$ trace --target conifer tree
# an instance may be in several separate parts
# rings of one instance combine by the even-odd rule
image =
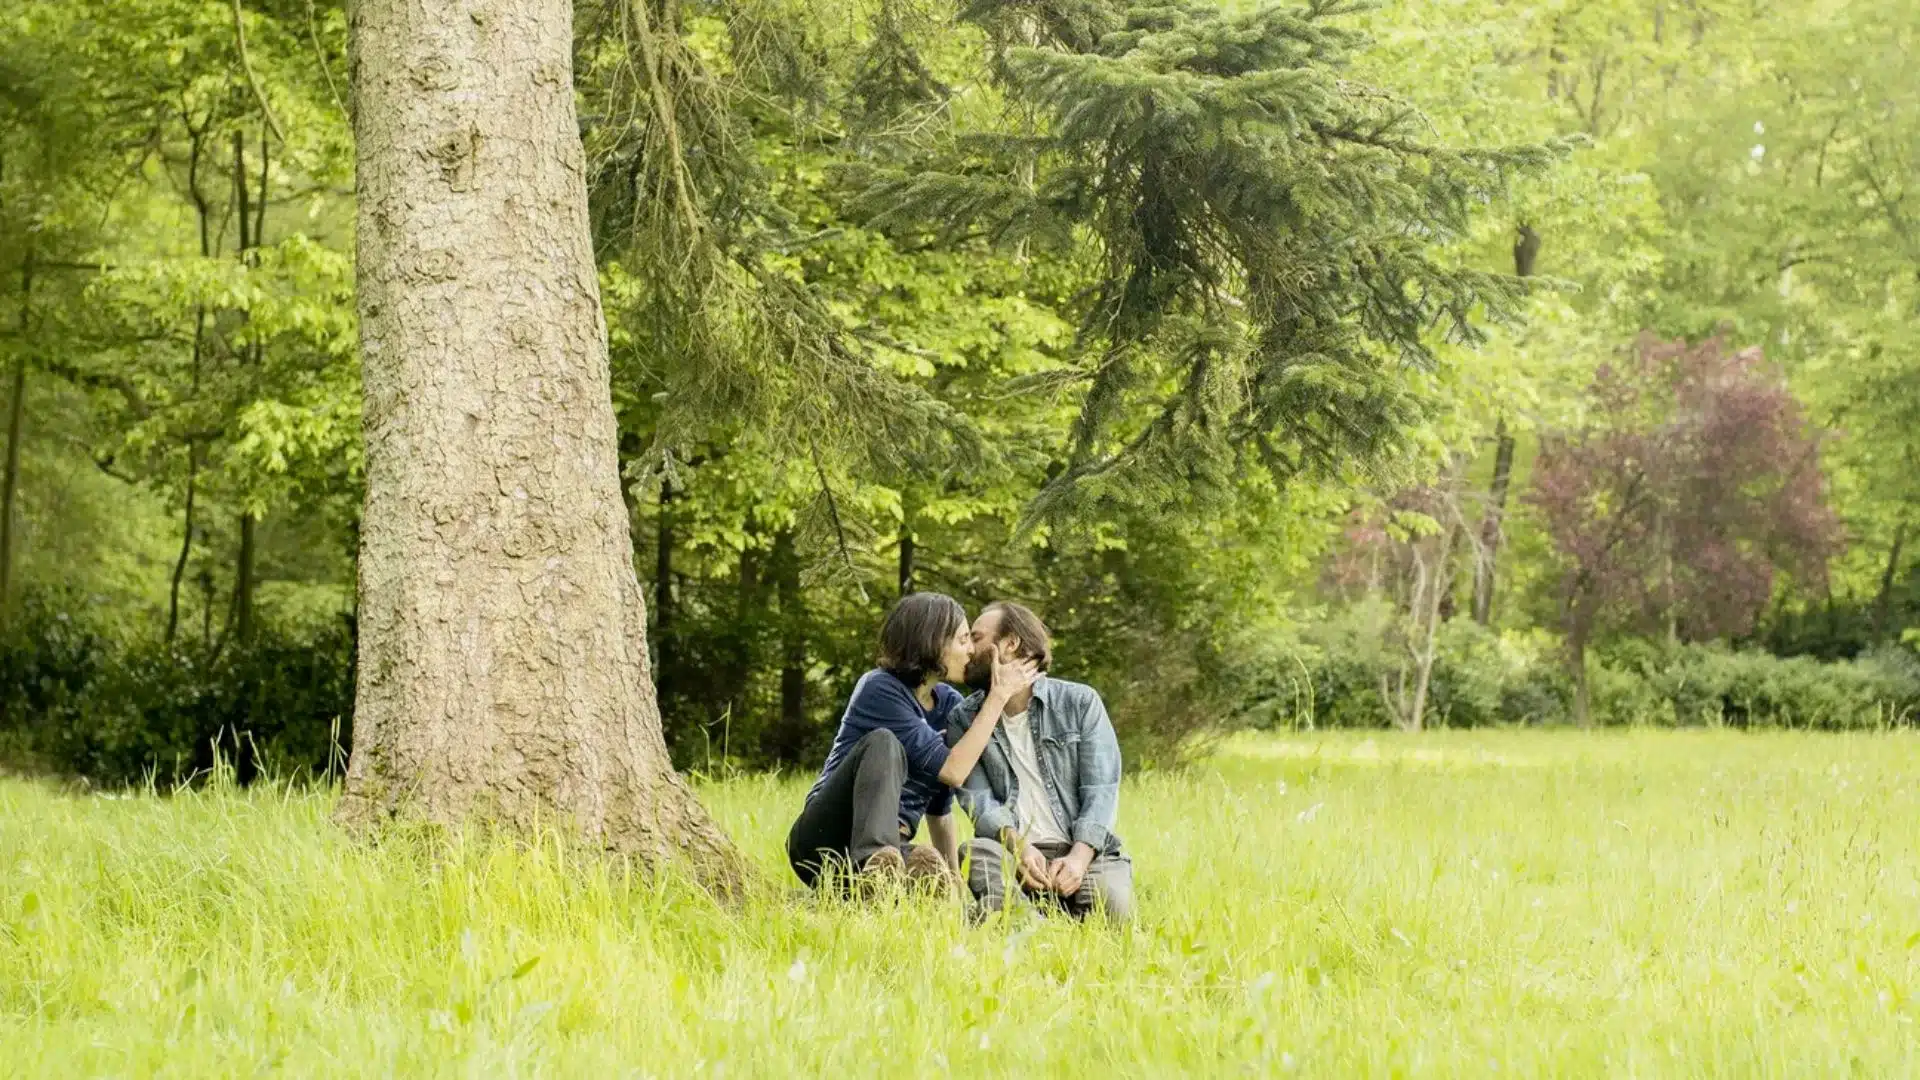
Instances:
[[[1372,459],[1415,424],[1422,409],[1403,375],[1432,361],[1435,340],[1476,341],[1476,317],[1505,313],[1524,290],[1512,276],[1448,264],[1443,251],[1516,173],[1546,165],[1555,147],[1448,148],[1422,140],[1420,116],[1389,92],[1347,79],[1344,62],[1364,40],[1339,22],[1353,7],[1340,1],[1232,12],[1212,3],[1127,0],[979,0],[963,16],[1008,45],[997,70],[1008,103],[1042,118],[1033,131],[949,140],[906,168],[865,172],[861,202],[874,226],[963,244],[981,238],[1090,262],[1090,286],[1073,302],[1081,336],[1072,380],[1085,388],[1066,463],[1035,509],[1051,514],[1083,499],[1126,489],[1160,497],[1221,478],[1251,456],[1283,476]]]

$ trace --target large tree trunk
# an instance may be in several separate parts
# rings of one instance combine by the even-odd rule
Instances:
[[[621,498],[606,341],[589,238],[583,158],[572,94],[570,0],[358,0],[352,18],[358,193],[358,294],[364,374],[367,489],[360,561],[360,650],[354,745],[338,819],[353,827],[409,818],[451,824],[478,817],[521,831],[558,825],[603,848],[657,867],[682,857],[711,885],[738,885],[745,864],[669,764],[645,649],[645,609]]]

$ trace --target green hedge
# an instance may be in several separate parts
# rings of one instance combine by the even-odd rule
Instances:
[[[1704,645],[1624,641],[1593,650],[1588,659],[1591,721],[1597,725],[1776,727],[1833,730],[1913,725],[1920,716],[1920,662],[1909,649],[1888,648],[1848,660],[1830,662]],[[1380,675],[1397,673],[1401,654],[1383,645],[1383,610],[1358,606],[1277,640],[1248,659],[1258,670],[1244,680],[1249,689],[1240,708],[1241,719],[1258,727],[1387,727],[1393,720],[1380,692]],[[1571,723],[1573,687],[1558,640],[1542,631],[1498,634],[1458,617],[1442,627],[1430,688],[1429,727]]]

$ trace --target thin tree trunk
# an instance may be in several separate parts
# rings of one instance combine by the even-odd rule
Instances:
[[[1523,223],[1517,227],[1517,237],[1513,249],[1515,272],[1516,277],[1526,278],[1534,275],[1537,258],[1543,244],[1542,238],[1529,224]]]
[[[909,523],[903,522],[899,533],[898,574],[898,593],[902,598],[914,592],[916,543]]]
[[[762,551],[758,545],[759,527],[754,515],[749,513],[745,523],[748,542],[743,544],[737,564],[735,603],[731,642],[724,671],[729,716],[744,717],[752,706],[750,690],[755,672],[759,670],[760,645],[767,623],[767,608],[762,579]]]
[[[1498,556],[1503,535],[1504,515],[1509,493],[1516,441],[1503,418],[1496,421],[1496,452],[1488,506],[1481,525],[1481,553],[1475,564],[1473,619],[1482,626],[1490,624],[1496,585]],[[1542,238],[1530,225],[1522,223],[1518,228],[1513,253],[1516,276],[1523,278],[1533,276]]]
[[[192,551],[197,477],[199,461],[199,445],[192,442],[189,446],[189,469],[186,482],[182,545],[170,580],[168,618],[165,641],[169,648],[176,639],[179,616],[181,586]]]
[[[1590,689],[1587,671],[1585,664],[1585,641],[1577,637],[1569,642],[1570,660],[1574,682],[1574,719],[1577,726],[1584,729],[1591,727],[1590,702]]]
[[[210,651],[213,645],[212,622],[213,602],[215,594],[211,571],[203,567],[198,578],[202,601],[202,616],[203,648]]]
[[[244,135],[236,131],[234,137],[234,177],[238,196],[239,258],[244,264],[253,265],[257,260],[256,250],[261,246],[269,191],[269,145],[264,130],[261,139],[260,187],[257,200],[250,200],[246,168]],[[240,535],[230,620],[232,637],[244,645],[251,642],[254,635],[257,550],[257,517],[250,511],[243,511],[240,520]],[[256,338],[244,350],[249,362],[256,370],[264,360],[264,343]]]
[[[252,245],[251,195],[245,168],[245,135],[237,129],[233,134],[233,181],[237,210],[237,226],[239,230],[237,245],[238,256],[243,263]]]
[[[185,572],[191,556],[195,523],[196,487],[201,445],[189,438],[189,468],[186,485],[182,545],[170,582],[168,618],[165,641],[170,648],[176,639],[180,608],[180,595]],[[196,129],[190,131],[191,137],[188,170],[189,191],[196,209],[201,257],[206,258],[212,255],[212,244],[209,230],[210,206],[198,183],[200,162],[204,143],[204,132]],[[200,389],[207,317],[206,309],[203,303],[196,308],[196,321],[191,354],[191,382],[193,399],[197,400]]]
[[[1671,539],[1667,534],[1667,524],[1665,514],[1660,514],[1656,520],[1655,535],[1662,563],[1662,597],[1664,610],[1663,617],[1666,641],[1670,648],[1679,644],[1677,593],[1674,558]]]
[[[1432,671],[1437,658],[1437,634],[1441,621],[1440,612],[1443,597],[1451,592],[1450,570],[1454,531],[1450,529],[1444,533],[1434,572],[1428,581],[1426,595],[1418,599],[1425,603],[1424,627],[1415,626],[1421,634],[1419,651],[1416,657],[1416,680],[1410,714],[1410,727],[1416,731],[1424,729],[1424,715],[1429,695]]]
[[[234,613],[234,639],[243,644],[252,642],[254,626],[254,609],[257,519],[250,513],[243,513],[240,522],[240,536],[233,605]]]
[[[571,0],[361,0],[351,8],[358,178],[357,276],[365,399],[366,496],[360,565],[360,651],[354,745],[338,819],[354,827],[407,818],[454,824],[480,816],[522,833],[555,825],[652,868],[686,860],[708,883],[727,890],[742,883],[746,865],[670,765],[647,659],[645,606],[620,493],[607,347],[588,224],[584,160],[573,99]]]
[[[677,670],[675,651],[675,609],[673,587],[673,557],[676,544],[672,508],[676,493],[670,479],[662,476],[656,524],[656,556],[654,590],[654,651],[656,663],[654,677],[657,702],[670,702],[673,696],[674,680]]]
[[[799,571],[799,559],[792,530],[784,529],[777,533],[771,563],[776,576],[781,617],[780,626],[782,657],[779,726],[782,733],[780,749],[783,757],[794,759],[805,742],[806,729],[805,698],[807,655],[807,622]]]
[[[1503,535],[1505,509],[1510,489],[1512,467],[1516,443],[1503,418],[1496,423],[1496,451],[1493,476],[1490,485],[1488,506],[1481,524],[1481,555],[1475,562],[1475,579],[1472,615],[1475,621],[1484,626],[1490,623],[1496,583],[1497,561]]]
[[[4,481],[0,481],[0,629],[6,628],[10,606],[13,563],[14,524],[27,380],[27,358],[31,320],[31,298],[34,279],[34,251],[30,241],[21,269],[20,309],[18,316],[19,341],[16,348],[11,383]]]
[[[1569,595],[1566,610],[1567,637],[1566,642],[1567,656],[1574,685],[1573,713],[1576,725],[1583,729],[1591,726],[1590,705],[1590,689],[1585,659],[1585,650],[1596,612],[1587,595],[1585,586],[1576,580]]]
[[[1903,521],[1897,526],[1883,572],[1874,607],[1873,626],[1876,636],[1884,634],[1888,626],[1894,586],[1897,578],[1907,532],[1907,523]]]
[[[1451,621],[1457,613],[1454,561],[1459,552],[1466,548],[1465,540],[1466,526],[1464,517],[1458,517],[1448,529],[1444,550],[1446,554],[1441,570],[1441,578],[1444,583],[1436,609],[1438,620],[1443,623]]]

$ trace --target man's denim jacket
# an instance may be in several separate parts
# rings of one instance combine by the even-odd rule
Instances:
[[[1074,842],[1087,843],[1097,854],[1118,855],[1122,846],[1114,831],[1121,772],[1121,756],[1114,729],[1098,693],[1086,685],[1042,676],[1034,683],[1028,714],[1038,762],[1055,814]],[[977,836],[998,839],[1005,828],[1019,829],[1015,814],[1017,780],[1005,731],[997,725],[978,763],[955,794],[973,822]],[[976,693],[948,713],[947,742],[952,746],[970,727],[984,701],[984,693]]]

